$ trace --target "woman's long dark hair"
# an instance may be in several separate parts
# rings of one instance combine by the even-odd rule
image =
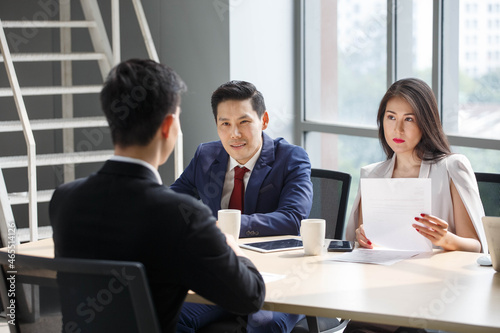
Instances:
[[[415,148],[416,156],[422,160],[429,161],[436,161],[450,154],[451,150],[446,136],[441,125],[436,99],[431,89],[424,81],[414,78],[408,78],[394,82],[381,100],[378,112],[377,121],[379,129],[379,139],[386,154],[388,159],[393,158],[394,152],[386,141],[383,125],[383,121],[388,101],[394,97],[399,97],[408,102],[414,112],[417,124],[422,133],[422,138]]]

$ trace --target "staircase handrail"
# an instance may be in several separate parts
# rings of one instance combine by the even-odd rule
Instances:
[[[4,58],[4,62],[8,78],[12,89],[17,111],[20,119],[27,148],[28,166],[29,220],[30,236],[30,240],[34,241],[38,240],[38,221],[37,198],[37,185],[36,162],[36,145],[33,133],[26,109],[24,101],[19,84],[17,76],[12,60],[11,55],[1,20],[0,21],[0,47]]]
[[[159,62],[159,58],[152,37],[142,5],[141,0],[132,0],[139,24],[146,46],[150,59],[154,60]],[[183,137],[182,132],[180,132],[177,139],[174,152],[174,174],[176,179],[180,176],[183,170]]]

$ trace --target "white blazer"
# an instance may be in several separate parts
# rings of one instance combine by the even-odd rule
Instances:
[[[479,193],[477,182],[469,160],[464,155],[458,154],[452,154],[434,163],[422,161],[419,174],[419,178],[431,178],[432,186],[432,205],[431,214],[440,218],[448,222],[450,231],[454,233],[456,232],[452,201],[450,189],[450,179],[452,179],[471,219],[482,246],[482,252],[488,253],[487,244],[481,218],[485,215]],[[395,153],[392,159],[372,164],[361,168],[360,174],[361,178],[391,178],[393,173],[395,162]],[[349,240],[356,240],[355,231],[358,224],[360,197],[360,190],[358,187],[358,192],[354,202],[346,230],[346,238]]]

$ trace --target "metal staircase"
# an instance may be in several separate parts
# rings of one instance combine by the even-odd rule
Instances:
[[[27,150],[26,155],[16,156],[0,156],[0,234],[3,245],[36,240],[52,236],[51,227],[38,227],[38,203],[50,201],[54,189],[37,191],[37,166],[63,166],[65,182],[73,180],[75,176],[74,165],[82,163],[91,163],[104,161],[113,154],[113,150],[91,151],[75,151],[74,128],[89,128],[108,127],[104,117],[73,117],[73,96],[77,94],[96,94],[100,92],[102,85],[73,85],[72,63],[79,61],[97,61],[102,77],[100,81],[106,77],[109,71],[120,59],[119,0],[111,0],[111,9],[112,45],[110,44],[97,0],[80,0],[80,4],[85,17],[84,21],[72,21],[70,4],[74,1],[58,1],[58,20],[26,21],[2,21],[0,16],[0,43],[1,51],[0,62],[4,63],[11,87],[0,88],[0,106],[3,98],[14,98],[19,117],[18,121],[0,121],[0,133],[23,132]],[[5,31],[13,28],[59,29],[60,43],[60,53],[10,53]],[[14,64],[19,62],[61,62],[61,86],[20,87]],[[30,119],[29,112],[25,106],[24,98],[28,96],[42,96],[45,95],[61,96],[62,119]],[[32,131],[62,130],[63,149],[62,153],[36,155],[37,146]],[[11,168],[28,168],[28,188],[26,192],[8,193],[4,179],[3,170]],[[149,57],[154,60],[159,61],[151,36],[140,0],[131,0],[139,23]],[[92,52],[71,52],[71,29],[87,29],[93,46]],[[12,210],[12,205],[27,205],[29,212],[29,228],[17,228]],[[182,137],[179,141],[175,154],[176,177],[182,170]]]

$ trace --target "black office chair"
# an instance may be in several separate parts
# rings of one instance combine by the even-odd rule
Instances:
[[[136,262],[58,258],[54,259],[21,255],[10,256],[5,252],[0,252],[0,293],[8,322],[13,318],[15,325],[9,324],[10,332],[120,332],[160,333],[160,329],[143,264]],[[13,301],[16,308],[11,310]]]
[[[330,170],[318,169],[311,169],[311,180],[313,184],[313,204],[309,218],[322,218],[326,220],[326,238],[343,239],[346,225],[346,215],[351,179],[351,175],[342,172]]]
[[[322,218],[326,220],[326,238],[343,239],[346,225],[346,215],[351,179],[349,174],[331,170],[316,169],[312,169],[311,174],[311,180],[313,184],[313,204],[309,218]],[[308,316],[299,322],[292,331],[292,333],[319,332],[335,332],[343,330],[347,324],[348,320],[333,318]]]
[[[478,184],[480,195],[482,201],[486,216],[500,216],[500,174],[484,173],[475,173],[476,179]]]

